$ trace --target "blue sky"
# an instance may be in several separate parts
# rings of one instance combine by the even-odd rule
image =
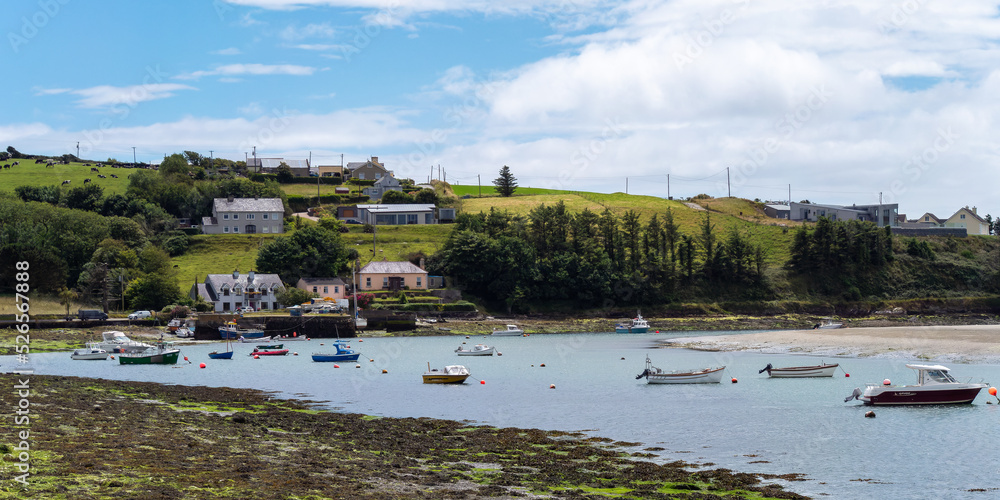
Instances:
[[[863,1],[557,0],[219,0],[156,2],[44,0],[7,4],[4,19],[6,76],[0,83],[4,106],[0,119],[0,146],[38,154],[75,153],[78,140],[83,158],[130,160],[133,146],[142,162],[187,149],[239,160],[256,145],[258,156],[303,158],[312,153],[315,164],[337,164],[377,156],[399,175],[425,181],[431,165],[441,165],[451,183],[490,182],[502,165],[509,165],[521,185],[612,192],[628,189],[630,193],[666,196],[684,197],[699,194],[785,200],[790,183],[793,199],[835,204],[896,202],[911,219],[927,211],[945,217],[966,204],[1000,214],[992,187],[1000,166],[998,16],[997,4],[970,0],[957,5],[919,0],[875,4]]]

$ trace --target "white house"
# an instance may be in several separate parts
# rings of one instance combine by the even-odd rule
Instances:
[[[237,270],[231,274],[211,274],[207,275],[204,282],[193,285],[189,295],[192,299],[199,296],[212,305],[215,312],[233,312],[237,309],[250,306],[257,310],[279,309],[283,306],[277,301],[276,294],[285,288],[277,274],[256,274],[253,270],[242,276]]]
[[[374,200],[379,199],[388,191],[397,191],[402,192],[402,187],[398,180],[393,175],[385,175],[378,179],[373,186],[365,187],[361,192]]]

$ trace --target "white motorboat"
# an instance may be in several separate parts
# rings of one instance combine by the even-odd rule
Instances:
[[[150,344],[133,340],[127,337],[124,332],[118,331],[107,331],[102,333],[102,340],[95,345],[100,349],[104,349],[109,353],[132,353],[141,352],[153,346]]]
[[[507,324],[505,329],[495,329],[492,331],[492,335],[499,336],[522,336],[524,333],[523,329],[519,328],[517,325]]]
[[[476,344],[470,349],[466,349],[461,346],[454,351],[460,356],[492,356],[496,350],[494,346],[489,346],[482,344]]]
[[[645,377],[648,384],[684,384],[707,383],[720,383],[725,366],[697,370],[681,371],[664,371],[652,365],[650,360],[647,355],[646,360],[646,368],[643,372],[636,376],[636,380]]]
[[[87,347],[83,348],[75,349],[71,355],[71,359],[76,360],[105,360],[110,354],[104,349],[98,347],[97,343],[87,343]]]
[[[843,323],[839,322],[835,322],[831,319],[826,319],[820,323],[817,324],[812,328],[817,329],[838,329],[843,327]]]
[[[887,379],[881,384],[868,384],[863,393],[858,387],[844,402],[857,399],[868,405],[905,405],[928,404],[960,404],[971,403],[982,389],[989,386],[984,382],[974,383],[970,381],[960,382],[949,373],[950,369],[941,365],[906,364],[906,366],[917,371],[917,385],[894,385]]]
[[[769,376],[773,378],[793,378],[816,377],[832,377],[839,364],[826,364],[825,362],[819,365],[779,368],[775,368],[769,363],[765,368],[761,369],[758,373],[768,372]]]
[[[466,379],[470,376],[470,372],[465,366],[459,365],[453,365],[445,366],[443,370],[431,369],[428,362],[428,371],[422,374],[423,384],[459,384],[464,383]]]
[[[615,328],[616,333],[648,333],[649,329],[649,324],[638,312],[636,317],[626,322],[618,323]]]

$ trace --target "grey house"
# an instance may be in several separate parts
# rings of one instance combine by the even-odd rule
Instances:
[[[212,305],[215,312],[233,312],[237,309],[249,306],[257,310],[279,309],[283,306],[277,301],[276,293],[285,288],[277,274],[257,274],[252,270],[246,275],[241,275],[237,270],[230,274],[210,274],[206,276],[204,283],[196,283],[189,292],[189,296],[193,299],[199,296]]]
[[[387,191],[395,191],[402,192],[401,184],[399,182],[393,175],[385,175],[378,179],[373,186],[364,188],[361,192],[373,200],[380,199]]]
[[[893,227],[898,226],[898,204],[853,205],[847,206],[793,203],[789,203],[789,212],[790,220],[815,222],[822,218],[827,218],[833,221],[844,220],[857,220],[874,222],[878,227],[888,226]]]
[[[254,234],[258,233],[269,234],[284,233],[283,219],[284,213],[284,208],[280,198],[216,198],[213,202],[212,217],[203,217],[202,230],[204,234]]]
[[[350,173],[349,176],[352,178],[362,180],[377,180],[387,175],[391,175],[393,173],[387,170],[384,165],[378,162],[378,157],[373,156],[371,159],[365,162],[348,162],[347,167]]]

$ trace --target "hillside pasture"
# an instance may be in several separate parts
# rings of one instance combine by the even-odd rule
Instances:
[[[18,166],[12,166],[8,169],[0,169],[0,191],[14,193],[16,187],[24,185],[31,186],[42,186],[55,185],[60,186],[63,194],[71,188],[82,187],[85,179],[91,179],[91,183],[101,186],[104,190],[104,195],[119,194],[124,194],[128,186],[128,175],[138,170],[130,168],[113,168],[109,166],[97,167],[101,176],[105,174],[106,178],[99,178],[97,173],[91,171],[91,167],[96,167],[95,162],[88,166],[83,163],[60,164],[47,167],[43,164],[36,164],[34,159],[4,160],[0,165],[20,162]],[[64,180],[72,181],[68,184],[62,185]],[[112,178],[111,174],[117,175],[119,178]]]

